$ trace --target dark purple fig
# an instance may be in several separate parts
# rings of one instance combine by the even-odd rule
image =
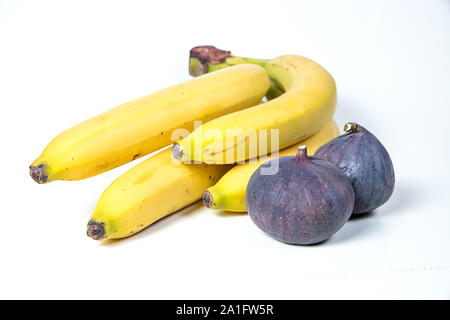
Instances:
[[[328,160],[342,169],[351,180],[355,193],[355,205],[353,214],[360,214],[372,211],[385,203],[391,196],[394,190],[395,180],[393,166],[390,156],[384,147],[375,136],[363,127],[355,123],[350,122],[345,125],[344,129],[345,133],[329,142],[321,147],[316,151],[315,156]]]
[[[307,155],[306,146],[300,146],[296,155],[278,158],[266,162],[257,169],[250,179],[246,193],[246,207],[251,218],[258,227],[280,241],[292,244],[299,244],[303,245],[319,243],[329,238],[342,227],[351,215],[353,209],[355,196],[350,180],[341,170],[331,163],[325,160]],[[278,170],[274,175],[263,174],[277,165],[275,161],[278,161]]]

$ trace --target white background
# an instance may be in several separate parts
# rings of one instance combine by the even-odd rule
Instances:
[[[450,1],[191,1],[12,1],[0,1],[0,103],[1,109],[0,298],[268,298],[450,298],[449,126],[450,110]],[[209,211],[196,204],[159,222],[132,238],[104,243],[95,242],[85,235],[86,224],[102,191],[117,177],[140,160],[95,177],[77,182],[53,182],[47,185],[37,185],[28,177],[28,167],[51,139],[66,128],[116,105],[190,78],[187,72],[189,48],[203,44],[212,44],[242,56],[270,58],[289,53],[307,56],[321,63],[336,79],[339,98],[336,119],[341,128],[346,121],[357,121],[375,133],[390,152],[396,171],[397,185],[391,201],[369,216],[351,220],[330,240],[320,245],[307,247],[292,246],[277,242],[259,230],[246,215]]]

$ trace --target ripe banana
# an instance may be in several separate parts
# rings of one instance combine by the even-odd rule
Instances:
[[[250,158],[279,150],[305,138],[316,132],[331,119],[334,113],[336,104],[336,86],[333,78],[326,70],[313,61],[300,56],[288,55],[279,57],[272,60],[260,60],[243,58],[231,56],[229,52],[207,46],[191,49],[190,70],[191,74],[196,75],[221,69],[233,65],[244,63],[252,63],[262,66],[267,72],[272,81],[284,92],[281,96],[262,104],[214,119],[197,128],[187,137],[176,142],[172,149],[173,157],[184,162],[199,161],[212,164],[235,163]],[[278,136],[271,137],[270,129],[279,129]]]
[[[65,131],[52,140],[38,159],[34,161],[30,167],[30,174],[37,183],[44,183],[56,180],[78,180],[99,174],[157,150],[173,143],[172,133],[177,129],[193,130],[195,120],[208,121],[219,116],[258,104],[268,89],[270,81],[266,73],[261,67],[247,64],[202,76],[143,97],[119,106],[79,124]],[[177,135],[174,140],[179,139]]]
[[[217,182],[224,173],[232,167],[230,165],[216,166],[201,164],[188,165],[172,160],[169,148],[136,165],[117,179],[105,190],[98,202],[87,228],[87,235],[96,240],[124,238],[133,235],[158,220],[200,199],[203,191],[210,186]]]
[[[262,163],[275,157],[276,156],[270,155],[265,160],[259,159],[258,163],[253,163],[239,164],[235,166],[229,171],[213,186],[209,188],[203,193],[202,197],[204,205],[209,208],[219,210],[223,210],[235,212],[246,212],[245,199],[246,189],[251,176]],[[335,121],[331,119],[326,125],[315,134],[299,142],[303,145],[306,145],[311,154],[318,148],[339,135],[339,130]],[[289,156],[297,154],[298,143],[280,151],[278,156]]]

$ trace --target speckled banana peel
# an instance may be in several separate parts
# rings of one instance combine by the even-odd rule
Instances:
[[[239,164],[235,166],[224,175],[215,185],[208,188],[202,195],[203,203],[206,207],[216,210],[223,210],[233,212],[246,212],[245,197],[247,185],[252,175],[258,168],[261,164],[275,157],[290,156],[297,154],[298,144],[306,145],[312,155],[319,147],[333,139],[339,135],[339,129],[335,121],[332,119],[322,128],[318,132],[307,138],[289,147],[282,150],[276,155],[269,155],[264,159],[260,159],[256,162],[252,163]]]
[[[256,65],[248,64],[229,68],[193,79],[132,101],[121,105],[81,123],[63,132],[51,141],[40,156],[30,165],[30,175],[37,183],[46,183],[56,180],[78,180],[90,177],[114,168],[140,157],[170,145],[181,136],[171,137],[175,130],[180,129],[190,132],[194,129],[194,121],[205,121],[258,104],[269,89],[270,81],[264,69]]]
[[[173,157],[184,162],[200,162],[212,164],[235,163],[256,156],[260,156],[289,146],[315,133],[331,119],[335,111],[337,95],[335,82],[333,78],[325,69],[315,62],[307,58],[294,55],[286,55],[270,60],[249,59],[233,56],[227,51],[220,50],[210,46],[202,46],[191,49],[190,64],[190,74],[199,75],[236,65],[252,63],[260,66],[265,69],[273,83],[284,93],[270,101],[214,119],[197,128],[187,137],[176,142],[172,149]],[[269,148],[258,148],[257,153],[251,152],[251,141],[248,134],[253,132],[258,140],[255,144],[260,145],[260,140],[266,131],[267,146],[273,146],[272,141],[277,138],[278,142],[277,149]],[[229,142],[229,132],[235,132],[235,138]],[[278,128],[278,137],[268,134]]]
[[[158,220],[174,212],[179,210],[200,199],[203,191],[217,182],[232,166],[228,165],[215,166],[217,165],[196,164],[186,165],[172,159],[170,149],[167,149],[145,160],[122,175],[111,184],[102,194],[88,223],[87,230],[87,235],[95,240],[116,239],[128,237],[142,230]]]

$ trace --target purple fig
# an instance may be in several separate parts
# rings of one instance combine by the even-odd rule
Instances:
[[[344,128],[345,133],[329,142],[321,147],[316,151],[315,156],[328,160],[342,169],[351,180],[355,193],[355,205],[353,214],[362,214],[373,210],[384,204],[391,196],[394,190],[395,180],[393,165],[390,156],[384,147],[375,136],[363,127],[353,122],[348,122]]]
[[[355,196],[350,180],[341,170],[331,163],[325,160],[307,155],[306,146],[300,146],[296,155],[278,158],[266,162],[257,169],[250,179],[246,193],[246,204],[247,210],[253,222],[261,229],[282,242],[305,245],[319,243],[329,238],[342,227],[351,215],[353,209]],[[264,171],[276,165],[274,161],[278,161],[278,171],[273,175],[263,175]]]

